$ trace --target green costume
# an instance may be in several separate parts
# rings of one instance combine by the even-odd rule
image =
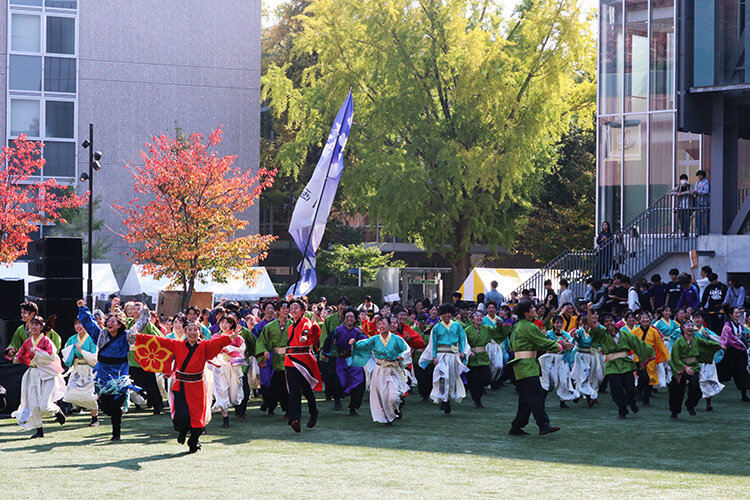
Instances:
[[[288,317],[282,330],[281,326],[277,318],[265,325],[255,343],[255,352],[256,356],[262,356],[265,352],[269,352],[272,356],[273,361],[272,363],[274,371],[284,371],[284,355],[273,353],[275,347],[286,347],[288,342],[287,332],[289,326],[292,322]]]
[[[466,337],[469,344],[472,348],[480,347],[484,347],[493,340],[500,345],[511,333],[512,327],[498,322],[495,326],[492,326],[484,324],[480,325],[480,329],[478,331],[473,324],[465,328]],[[473,356],[469,356],[467,367],[486,366],[490,365],[490,357],[486,350],[483,352],[475,352]]]
[[[523,319],[516,323],[510,336],[512,350],[516,353],[527,351],[540,351],[561,352],[559,341],[548,339],[537,325],[530,321]],[[536,357],[525,359],[520,359],[516,357],[509,362],[513,367],[515,377],[517,381],[529,377],[539,377],[541,373],[539,362]]]
[[[638,357],[642,365],[655,358],[655,349],[637,337],[629,333],[622,331],[618,331],[619,339],[616,341],[614,337],[602,326],[598,326],[589,332],[593,344],[599,343],[605,355],[614,353],[621,352],[628,353],[633,350]],[[605,362],[605,375],[626,373],[638,370],[636,363],[628,356],[624,356]]]
[[[256,340],[252,332],[248,328],[244,327],[240,327],[240,334],[245,344],[245,359],[249,361],[249,357],[255,355],[256,344]],[[242,368],[243,373],[247,373],[249,366],[247,365],[243,365]]]
[[[693,335],[690,345],[683,335],[673,343],[669,364],[674,376],[682,373],[687,365],[697,374],[700,370],[700,363],[709,364],[713,363],[715,353],[721,349],[721,345],[717,342]],[[686,364],[686,358],[693,358],[692,360],[688,359]]]
[[[26,328],[26,325],[21,325],[15,331],[10,344],[17,352],[25,340],[27,340],[30,336]],[[45,334],[55,346],[56,352],[59,352],[61,347],[61,338],[53,329],[45,333]]]

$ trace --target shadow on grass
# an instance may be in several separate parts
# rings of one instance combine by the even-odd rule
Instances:
[[[72,469],[82,471],[98,470],[105,468],[117,468],[125,470],[136,471],[142,469],[142,463],[155,462],[184,456],[188,454],[187,451],[181,453],[169,453],[159,454],[143,457],[131,458],[106,462],[83,464],[70,464],[41,466],[33,468],[35,469]]]
[[[517,397],[511,386],[491,392],[484,399],[485,409],[476,409],[470,400],[454,405],[451,415],[445,415],[433,404],[408,396],[403,419],[390,427],[372,422],[366,397],[358,417],[349,417],[347,409],[334,411],[331,403],[318,399],[319,423],[313,430],[307,428],[304,404],[302,434],[295,434],[279,414],[270,417],[260,413],[257,399],[252,402],[244,422],[231,415],[229,429],[220,429],[221,417],[215,414],[202,441],[204,456],[221,447],[237,448],[236,453],[252,452],[254,448],[269,448],[269,443],[277,442],[285,446],[270,445],[269,453],[278,453],[279,461],[296,454],[295,444],[316,446],[316,453],[322,460],[337,453],[337,446],[351,447],[367,453],[374,450],[436,453],[435,460],[450,460],[449,454],[482,456],[491,458],[539,461],[541,467],[551,464],[612,467],[693,473],[750,476],[745,464],[746,444],[750,438],[750,427],[746,426],[750,405],[739,402],[739,391],[728,388],[712,401],[716,410],[708,414],[702,401],[695,418],[683,413],[677,422],[670,421],[665,390],[653,396],[652,405],[623,421],[616,420],[616,409],[607,393],[600,396],[601,403],[592,409],[586,408],[585,401],[566,410],[560,409],[555,395],[548,396],[546,407],[552,423],[563,426],[562,432],[539,437],[533,420],[526,429],[533,435],[521,437],[507,436],[507,430],[515,414]],[[61,466],[81,470],[112,467],[137,471],[142,464],[184,456],[185,447],[177,445],[169,415],[155,416],[143,412],[127,414],[123,420],[123,441],[111,444],[109,421],[105,418],[95,434],[81,439],[65,438],[65,427],[56,427],[42,440],[30,440],[7,427],[0,428],[0,442],[13,442],[4,452],[41,452],[67,447],[92,446],[105,451],[107,446],[137,445],[132,458],[100,463]],[[148,452],[151,444],[166,445],[171,442],[176,452],[139,457]]]

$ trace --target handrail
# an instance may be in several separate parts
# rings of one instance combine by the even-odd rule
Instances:
[[[695,248],[695,241],[698,234],[707,234],[709,207],[695,207],[690,203],[681,207],[675,193],[669,192],[654,202],[643,212],[618,231],[606,242],[590,250],[566,250],[552,260],[518,287],[515,291],[520,294],[523,289],[535,289],[539,295],[547,278],[557,283],[562,277],[568,280],[572,288],[581,289],[588,278],[606,278],[617,272],[627,275],[635,280],[655,262],[668,254],[679,252],[687,252]]]

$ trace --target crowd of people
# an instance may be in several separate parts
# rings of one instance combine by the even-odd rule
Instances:
[[[212,309],[191,307],[171,318],[161,318],[142,303],[113,301],[103,310],[91,311],[79,300],[78,317],[64,346],[54,328],[54,318],[42,319],[34,302],[21,303],[22,325],[15,333],[4,357],[29,366],[22,379],[21,404],[13,415],[23,428],[34,430],[33,438],[44,437],[42,417],[51,416],[62,425],[72,412],[90,412],[90,426],[99,426],[99,410],[110,416],[113,440],[120,440],[124,413],[134,405],[161,414],[166,400],[180,444],[187,442],[190,453],[200,449],[199,438],[214,413],[221,413],[221,428],[229,428],[232,409],[238,422],[246,419],[249,399],[259,398],[261,413],[281,415],[294,432],[301,433],[302,399],[307,400],[308,428],[316,426],[319,413],[315,392],[320,390],[337,411],[348,399],[348,414],[355,418],[368,391],[371,420],[390,426],[403,418],[406,399],[433,401],[445,415],[468,394],[478,410],[487,391],[509,383],[515,386],[519,406],[508,433],[522,436],[532,414],[542,435],[557,431],[544,409],[547,395],[554,392],[562,409],[581,401],[594,410],[602,392],[609,392],[620,418],[651,404],[653,393],[667,389],[670,418],[677,419],[683,407],[694,416],[701,398],[706,400],[706,411],[730,379],[748,402],[750,326],[744,316],[745,289],[736,282],[724,286],[710,268],[703,267],[699,280],[673,269],[667,284],[657,275],[631,285],[629,277],[617,275],[610,281],[591,280],[585,296],[576,298],[564,278],[556,292],[550,280],[540,298],[533,289],[504,298],[493,281],[490,291],[468,302],[456,291],[451,302],[439,305],[424,299],[405,306],[399,303],[376,305],[370,296],[355,308],[345,296],[330,304],[324,299],[312,304],[304,297],[273,298],[254,304],[223,301]]]

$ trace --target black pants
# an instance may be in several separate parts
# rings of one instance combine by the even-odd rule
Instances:
[[[669,398],[669,405],[672,415],[678,415],[681,411],[686,388],[687,387],[688,396],[685,405],[689,412],[694,410],[701,398],[702,394],[699,383],[699,373],[694,371],[693,375],[688,375],[684,373],[679,376],[679,382],[677,374],[673,374],[673,380],[668,384]]]
[[[484,366],[480,366],[470,367],[467,376],[467,381],[472,400],[476,403],[481,403],[482,396],[484,395],[485,387],[491,383],[491,372],[489,364]]]
[[[112,425],[112,435],[118,437],[120,436],[122,416],[122,406],[125,395],[119,395],[115,396],[111,395],[99,395],[98,401],[100,407],[105,414],[111,417]]]
[[[431,392],[433,384],[432,380],[434,369],[434,363],[429,363],[425,369],[422,369],[417,362],[414,366],[414,369],[418,384],[418,392],[422,399],[428,399]]]
[[[650,378],[648,374],[645,366],[638,371],[638,382],[637,389],[638,399],[645,405],[649,405],[650,401],[651,392]]]
[[[727,382],[733,379],[738,389],[743,390],[750,389],[750,375],[747,370],[747,351],[740,350],[728,347],[721,362],[717,364],[717,371],[720,382]]]
[[[274,411],[277,405],[281,407],[282,411],[287,411],[288,407],[289,394],[287,389],[287,385],[284,371],[278,371],[274,370],[267,396],[268,411],[270,412]]]
[[[310,415],[314,415],[318,413],[314,392],[305,378],[295,367],[285,367],[287,385],[289,393],[288,411],[287,412],[289,422],[298,421],[301,419],[301,399],[303,394],[308,403],[308,408]]]
[[[362,382],[354,389],[350,393],[350,401],[348,406],[350,410],[355,410],[359,409],[362,403],[363,398],[365,391],[365,387],[366,383]]]
[[[527,424],[532,413],[537,425],[541,429],[549,425],[549,419],[544,408],[544,402],[546,394],[542,388],[540,382],[539,377],[527,377],[516,381],[516,385],[518,392],[518,408],[516,416],[511,425],[513,429],[522,429]]]
[[[145,397],[149,406],[155,409],[161,409],[163,405],[163,400],[156,381],[155,374],[144,370],[142,368],[133,366],[134,367],[130,367],[130,375],[136,385],[140,387],[145,391],[146,395]]]
[[[319,361],[318,364],[324,386],[324,390],[326,398],[331,398],[340,399],[342,396],[342,390],[336,370],[336,357],[330,357],[323,361]]]
[[[250,390],[247,373],[243,373],[242,380],[243,393],[244,395],[239,405],[235,405],[235,413],[237,417],[244,418],[246,414],[248,403],[250,396]]]
[[[724,315],[717,312],[709,312],[706,318],[709,329],[718,334],[719,334],[723,328],[724,322]]]
[[[692,209],[677,209],[680,228],[684,236],[689,236],[691,218],[692,214]]]
[[[612,374],[608,375],[611,396],[618,408],[619,415],[623,416],[627,415],[628,411],[627,407],[634,404],[635,396],[635,384],[633,372],[618,374]]]

